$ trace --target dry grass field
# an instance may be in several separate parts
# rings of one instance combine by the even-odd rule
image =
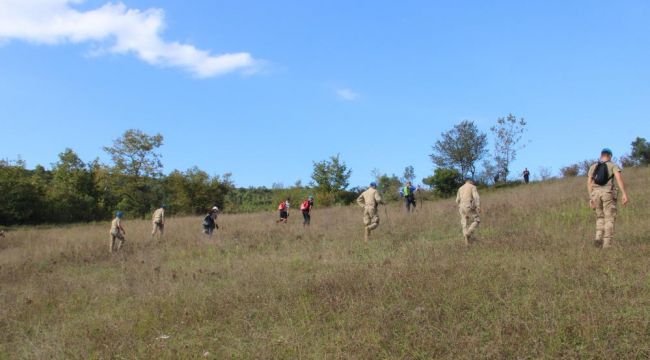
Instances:
[[[209,242],[201,235],[201,218],[170,218],[163,242],[150,240],[148,221],[124,221],[128,239],[122,254],[108,255],[108,223],[47,229],[16,229],[0,240],[0,359],[91,359],[294,358],[323,359],[346,358],[463,359],[650,358],[650,169],[632,169],[625,173],[632,203],[620,210],[615,248],[605,251],[593,247],[594,217],[586,202],[585,178],[552,181],[482,194],[484,211],[478,235],[480,243],[468,250],[462,246],[457,211],[452,200],[425,203],[418,212],[408,217],[396,203],[381,211],[382,222],[372,242],[364,245],[359,207],[315,209],[312,228],[303,230],[299,212],[293,211],[288,225],[275,225],[275,213],[221,216],[217,238]]]

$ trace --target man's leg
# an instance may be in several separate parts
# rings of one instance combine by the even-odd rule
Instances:
[[[377,209],[372,209],[370,213],[370,223],[366,228],[366,241],[370,240],[371,232],[374,230],[379,226],[379,218],[378,214]]]
[[[379,221],[380,221],[378,214],[378,210],[375,208],[371,208],[369,213],[370,217],[370,223],[368,226],[369,229],[372,230],[376,229],[379,225]]]
[[[461,223],[462,231],[465,243],[465,245],[469,245],[468,230],[467,221],[468,223],[468,218],[466,213],[466,209],[462,206],[459,210],[459,211],[461,218]]]
[[[113,253],[115,244],[116,236],[111,234],[110,236],[109,249],[109,253]]]
[[[472,221],[467,230],[467,237],[471,242],[472,238],[473,234],[479,225],[480,223],[480,218],[476,210],[475,209],[471,209],[468,215],[468,219]]]
[[[116,236],[118,240],[117,241],[116,251],[119,251],[122,247],[125,240],[124,236],[123,234],[119,234]]]
[[[612,241],[614,233],[615,227],[615,223],[617,216],[617,208],[616,199],[613,193],[608,193],[603,195],[602,200],[604,220],[603,248],[608,248],[612,246]]]
[[[605,224],[605,216],[601,194],[597,193],[592,194],[591,200],[594,202],[596,218],[596,232],[594,240],[597,247],[602,247],[604,238]]]
[[[363,222],[364,226],[364,238],[365,242],[368,242],[369,240],[370,235],[370,231],[369,227],[371,223],[371,215],[368,208],[364,208]]]

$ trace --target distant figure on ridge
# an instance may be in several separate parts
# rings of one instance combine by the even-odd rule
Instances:
[[[288,211],[290,207],[289,199],[287,198],[286,200],[281,202],[278,207],[279,217],[279,219],[275,222],[278,223],[285,223],[285,225],[288,221],[289,213]]]
[[[364,208],[363,221],[365,228],[365,234],[364,239],[367,243],[370,238],[371,232],[379,226],[378,206],[383,203],[382,199],[377,190],[376,191],[377,183],[372,182],[369,188],[360,195],[357,199],[357,203]]]
[[[616,164],[611,161],[613,155],[610,149],[606,148],[601,151],[600,161],[591,166],[588,173],[588,183],[587,185],[590,198],[590,207],[595,211],[597,220],[596,225],[595,245],[604,248],[608,248],[612,246],[612,242],[617,214],[617,205],[618,191],[614,182],[614,178],[622,193],[622,204],[625,205],[629,202],[622,176],[622,171]]]
[[[307,199],[303,201],[300,207],[303,217],[303,226],[308,226],[310,225],[311,217],[311,211],[314,205],[314,199],[312,195],[309,195]]]
[[[416,208],[416,204],[415,193],[419,190],[414,187],[410,181],[407,181],[405,186],[400,189],[400,196],[404,198],[405,205],[407,213],[409,213]]]
[[[464,185],[460,187],[457,193],[456,202],[459,207],[459,212],[461,216],[461,223],[466,247],[469,246],[472,241],[472,235],[480,223],[480,219],[479,215],[481,211],[479,194],[477,188],[474,184],[474,179],[467,177]]]
[[[109,252],[112,253],[121,249],[123,244],[125,240],[125,231],[122,225],[123,211],[117,211],[114,219],[111,224],[110,235],[110,247]]]
[[[525,184],[528,184],[529,182],[530,177],[530,173],[528,169],[526,167],[522,174],[524,179]]]
[[[165,213],[166,205],[162,205],[162,206],[154,211],[152,218],[153,227],[151,237],[152,235],[152,239],[158,232],[160,233],[160,237],[162,237],[164,232],[165,218]]]

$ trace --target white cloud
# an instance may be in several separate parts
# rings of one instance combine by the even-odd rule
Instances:
[[[198,49],[191,45],[165,41],[160,35],[165,26],[164,13],[161,9],[151,9],[141,10],[128,8],[122,3],[107,3],[99,8],[83,11],[75,9],[73,5],[81,3],[85,0],[0,0],[0,43],[14,39],[49,45],[90,42],[101,45],[101,51],[93,51],[94,54],[105,52],[120,54],[132,53],[142,60],[150,64],[183,68],[198,77],[211,77],[237,71],[247,74],[256,72],[261,63],[246,52],[213,55],[208,51]]]
[[[360,94],[348,88],[342,88],[336,90],[336,93],[339,98],[346,101],[353,101],[357,100],[360,96]]]

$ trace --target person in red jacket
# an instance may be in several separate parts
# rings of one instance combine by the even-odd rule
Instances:
[[[286,200],[281,202],[278,207],[279,214],[280,218],[276,223],[287,223],[289,215],[288,210],[290,205],[289,204],[289,199]]]
[[[311,217],[311,211],[314,205],[314,200],[313,196],[310,195],[306,200],[304,200],[300,207],[300,209],[302,213],[304,221],[303,222],[303,226],[308,226],[310,225]]]

